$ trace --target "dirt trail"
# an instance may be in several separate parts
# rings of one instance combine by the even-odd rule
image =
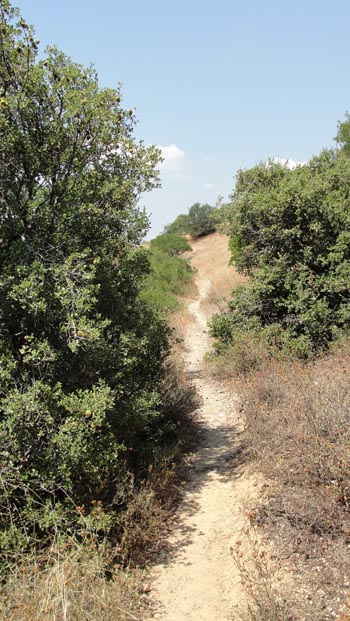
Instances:
[[[170,552],[164,554],[153,570],[153,582],[152,597],[158,604],[151,617],[165,621],[220,621],[236,619],[235,611],[242,603],[244,597],[237,568],[232,560],[230,550],[247,525],[246,506],[258,494],[256,478],[247,475],[241,462],[239,437],[242,427],[235,396],[226,392],[221,382],[202,377],[202,360],[205,353],[210,347],[209,337],[207,333],[207,315],[203,303],[209,295],[211,286],[210,279],[199,272],[197,276],[198,298],[189,304],[192,319],[187,332],[186,340],[187,352],[186,361],[188,372],[193,379],[202,398],[202,406],[197,413],[203,424],[203,438],[190,467],[189,480],[184,498],[178,512],[174,517],[174,528],[167,542]]]

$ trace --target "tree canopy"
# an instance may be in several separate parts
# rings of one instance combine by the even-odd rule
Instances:
[[[32,532],[42,536],[60,520],[74,530],[82,516],[72,508],[99,498],[113,507],[119,471],[137,464],[145,468],[148,463],[147,450],[156,443],[161,410],[159,392],[168,346],[168,328],[139,295],[149,270],[148,252],[139,245],[149,225],[146,215],[138,206],[140,195],[158,185],[158,150],[136,141],[133,134],[135,120],[133,112],[122,107],[120,89],[100,88],[95,70],[76,64],[57,48],[50,48],[39,58],[34,32],[7,0],[2,0],[0,10],[0,346],[0,458],[2,473],[0,494],[3,546],[29,542]],[[9,505],[14,519],[10,522],[6,509]]]
[[[345,120],[341,122],[338,122],[338,131],[335,140],[338,144],[344,153],[348,156],[350,156],[350,116],[347,111],[345,114]]]
[[[214,217],[215,209],[216,208],[206,203],[205,204],[195,203],[190,208],[188,212],[188,231],[192,237],[196,238],[201,236],[210,234],[216,230],[216,223]]]
[[[210,205],[206,203],[204,204],[197,202],[190,207],[187,214],[181,214],[170,224],[165,227],[164,233],[177,235],[188,234],[193,238],[207,235],[215,231],[217,227],[217,218],[218,208]]]

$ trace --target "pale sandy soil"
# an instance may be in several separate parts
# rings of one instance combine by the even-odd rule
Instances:
[[[238,570],[232,559],[230,549],[249,527],[247,509],[257,496],[263,482],[258,480],[257,476],[249,473],[243,462],[240,447],[240,434],[244,426],[239,414],[237,397],[226,391],[223,383],[203,377],[203,356],[210,348],[210,339],[207,333],[207,322],[211,307],[208,301],[212,294],[212,283],[215,278],[215,255],[219,252],[226,252],[226,239],[217,237],[214,241],[216,248],[212,256],[203,256],[207,249],[205,240],[199,240],[193,247],[193,265],[198,268],[197,277],[198,296],[189,303],[190,320],[187,327],[185,360],[189,374],[193,379],[202,398],[202,405],[197,414],[203,425],[203,438],[190,466],[189,479],[183,501],[174,519],[173,528],[164,551],[151,572],[152,588],[151,597],[155,604],[149,617],[169,621],[221,621],[239,619],[238,608],[244,606],[245,595]],[[238,279],[231,268],[227,272],[226,290],[232,289]]]

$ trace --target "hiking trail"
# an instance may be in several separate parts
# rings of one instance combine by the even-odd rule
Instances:
[[[240,434],[243,429],[243,422],[239,414],[237,397],[226,390],[222,382],[205,377],[203,373],[203,356],[210,348],[210,338],[207,332],[207,301],[211,287],[210,278],[198,269],[196,281],[198,292],[196,299],[189,302],[188,307],[191,317],[185,340],[186,350],[185,363],[189,376],[193,379],[202,402],[197,414],[203,429],[203,436],[190,464],[189,478],[182,501],[174,517],[172,531],[167,540],[167,551],[163,551],[151,572],[153,609],[148,618],[164,621],[223,621],[236,619],[235,610],[242,605],[245,595],[238,570],[232,559],[230,549],[242,535],[242,530],[248,527],[247,507],[258,494],[258,484],[255,476],[247,474],[241,459]],[[196,251],[201,246],[194,247],[192,262],[196,268]]]

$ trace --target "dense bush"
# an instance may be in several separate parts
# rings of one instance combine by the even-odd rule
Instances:
[[[216,208],[208,204],[195,203],[195,204],[191,206],[188,212],[188,223],[187,232],[194,238],[210,234],[216,230],[215,212]]]
[[[213,319],[213,334],[218,338],[218,349],[227,347],[235,341],[237,331],[264,332],[267,338],[278,346],[296,351],[300,356],[307,356],[316,349],[325,347],[349,328],[350,304],[348,295],[350,247],[350,161],[343,152],[325,151],[305,165],[292,170],[277,164],[261,164],[250,170],[239,172],[228,216],[230,228],[232,259],[239,271],[250,276],[250,283],[234,291],[228,311]]]
[[[34,33],[8,1],[1,1],[0,58],[0,396],[0,544],[5,553],[43,541],[54,532],[78,533],[81,528],[98,524],[99,532],[112,532],[118,517],[118,492],[123,474],[129,468],[141,478],[167,431],[166,411],[160,403],[168,341],[168,327],[139,294],[150,269],[148,251],[139,246],[147,227],[147,219],[137,206],[140,194],[157,185],[158,150],[136,142],[133,136],[134,114],[122,108],[120,91],[99,88],[95,72],[76,64],[54,47],[38,59]],[[96,499],[100,502],[101,514],[96,518]]]

